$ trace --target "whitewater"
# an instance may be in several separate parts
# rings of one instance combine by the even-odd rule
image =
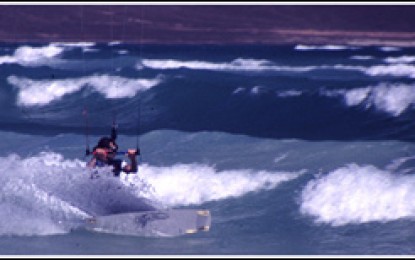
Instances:
[[[4,140],[0,144],[0,255],[309,255],[413,255],[415,223],[415,144],[415,61],[414,48],[399,48],[387,46],[307,45],[138,45],[117,42],[107,43],[77,42],[71,43],[55,42],[43,43],[0,44],[0,133]],[[86,230],[80,225],[89,217],[167,208],[182,209],[208,209],[213,217],[210,231],[176,237],[122,235]],[[85,166],[90,157],[85,154],[86,148],[94,146],[101,136],[109,135],[114,118],[119,128],[118,143],[122,150],[139,146],[141,152],[137,174],[113,176],[107,166],[95,172]]]

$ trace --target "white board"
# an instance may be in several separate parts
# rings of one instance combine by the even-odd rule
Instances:
[[[98,232],[126,235],[149,236],[177,236],[196,233],[200,231],[209,231],[211,224],[211,215],[209,210],[187,209],[169,209],[165,210],[161,210],[123,213],[104,216],[99,216],[87,219],[86,229]]]

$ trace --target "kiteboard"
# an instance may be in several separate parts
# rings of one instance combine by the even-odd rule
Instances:
[[[168,209],[164,210],[157,210],[134,212],[114,214],[110,215],[93,217],[86,220],[86,229],[96,232],[100,232],[124,235],[149,236],[178,236],[196,233],[200,231],[209,231],[211,224],[211,215],[209,210],[187,209]]]

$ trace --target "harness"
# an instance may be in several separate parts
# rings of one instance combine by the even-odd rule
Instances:
[[[123,160],[119,159],[112,158],[106,157],[111,153],[117,153],[114,150],[105,148],[100,148],[104,150],[103,152],[106,158],[106,161],[99,159],[101,157],[99,156],[94,157],[96,158],[95,167],[102,167],[109,166],[113,166],[113,171],[115,176],[118,176],[122,170],[123,164]],[[95,151],[92,153],[95,155],[98,153]]]
[[[101,160],[97,159],[96,160],[95,166],[98,167],[103,167],[109,164],[107,164],[107,163]]]

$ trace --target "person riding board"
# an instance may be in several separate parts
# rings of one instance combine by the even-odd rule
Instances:
[[[126,154],[130,160],[129,164],[121,159],[115,158],[118,150],[118,146],[116,142],[117,134],[117,130],[116,125],[113,125],[111,131],[111,137],[103,137],[99,140],[97,145],[93,149],[92,153],[93,157],[88,163],[88,167],[92,168],[106,166],[108,165],[113,167],[114,176],[119,176],[122,170],[126,173],[137,173],[137,161],[136,156],[139,155],[139,149],[128,149]]]

